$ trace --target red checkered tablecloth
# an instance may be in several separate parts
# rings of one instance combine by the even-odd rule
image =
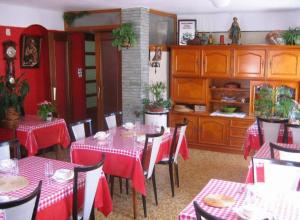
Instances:
[[[224,219],[237,220],[241,219],[233,210],[245,204],[246,192],[246,188],[245,184],[227,181],[212,179],[193,200],[185,209],[180,212],[179,217],[178,215],[179,220],[196,220],[196,216],[193,204],[192,202],[196,200],[203,209],[209,213],[217,217]],[[263,199],[256,201],[257,207],[261,207],[265,210],[270,210],[277,220],[300,220],[300,194],[295,194],[294,192],[288,193],[278,193],[274,192],[270,197],[264,197]],[[222,194],[233,197],[237,201],[232,207],[226,208],[216,208],[208,206],[203,202],[203,198],[209,194]]]
[[[105,153],[105,160],[103,169],[106,174],[132,179],[132,185],[139,193],[146,195],[144,180],[143,169],[141,163],[141,156],[144,146],[144,142],[139,143],[133,140],[133,134],[131,130],[127,131],[121,127],[109,130],[112,138],[104,141],[99,141],[93,137],[89,137],[72,143],[70,153],[72,161],[78,164],[89,165],[101,160],[102,153]],[[173,131],[172,129],[171,132],[164,135],[160,148],[157,160],[157,162],[169,154]],[[185,137],[180,148],[180,153],[183,158],[187,159],[189,154]],[[153,132],[149,126],[141,126],[140,130],[136,132],[140,135],[147,133]]]
[[[7,195],[16,198],[21,198],[31,193],[36,187],[39,181],[43,179],[41,194],[38,208],[37,219],[58,219],[56,220],[68,219],[71,214],[73,189],[73,180],[65,183],[60,183],[47,179],[44,174],[45,164],[48,161],[52,161],[54,170],[61,169],[72,169],[78,165],[61,161],[54,160],[38,157],[27,157],[19,161],[19,175],[26,177],[29,182],[28,186],[20,190],[0,195]],[[98,209],[105,208],[107,209],[103,211],[106,215],[110,213],[112,206],[110,196],[108,198],[109,190],[103,171],[99,181],[99,185],[96,196],[95,205]],[[85,182],[85,177],[83,173],[82,175],[79,175],[78,187],[79,191],[79,203],[83,203],[83,194]]]
[[[58,144],[64,147],[68,147],[70,143],[70,139],[67,127],[64,119],[55,118],[51,121],[45,121],[41,120],[38,116],[32,115],[27,115],[20,120],[20,124],[16,131],[16,135],[20,142],[28,151],[28,155],[35,155],[38,151],[40,149],[46,148],[50,146]]]

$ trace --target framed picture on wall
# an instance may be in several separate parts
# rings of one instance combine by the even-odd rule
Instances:
[[[40,63],[40,59],[41,43],[41,37],[37,36],[23,35],[22,38],[22,42],[21,61],[21,67],[24,68],[38,68]]]
[[[195,20],[189,20],[185,19],[183,20],[178,20],[178,44],[181,45],[187,45],[187,41],[191,39],[194,39],[196,30],[196,25],[197,21]]]

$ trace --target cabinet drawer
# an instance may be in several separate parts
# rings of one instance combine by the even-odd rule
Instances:
[[[242,148],[244,144],[245,140],[244,138],[239,138],[233,137],[235,138],[231,137],[230,140],[230,146],[239,147],[237,148]]]
[[[247,128],[255,121],[243,120],[231,120],[231,127],[238,127]]]
[[[241,128],[231,127],[230,130],[230,136],[232,137],[236,137],[245,138],[246,134],[247,128]]]

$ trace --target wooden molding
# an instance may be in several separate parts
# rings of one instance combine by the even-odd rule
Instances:
[[[152,14],[154,14],[166,17],[172,17],[173,19],[177,19],[177,15],[172,13],[169,13],[153,9],[149,9],[149,13]]]

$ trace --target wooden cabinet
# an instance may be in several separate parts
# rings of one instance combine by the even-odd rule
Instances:
[[[199,124],[199,143],[212,144],[224,145],[228,144],[228,139],[229,121],[220,117],[200,117]]]
[[[196,104],[205,104],[206,102],[206,92],[205,94],[206,88],[206,81],[202,79],[181,78],[174,78],[172,79],[171,92],[171,96],[173,101],[176,102]]]
[[[298,50],[269,50],[268,61],[268,67],[267,78],[270,79],[294,80],[300,80],[300,51]]]
[[[234,52],[234,69],[233,76],[236,78],[264,78],[265,72],[265,63],[266,51],[264,50],[239,49],[235,49]]]
[[[242,152],[242,148],[244,143],[245,143],[246,133],[248,128],[254,121],[254,119],[231,119],[230,122],[230,126],[229,143],[230,147],[239,151]]]
[[[197,49],[189,48],[179,48],[177,49],[173,49],[171,53],[171,72],[173,76],[178,77],[200,77],[201,69],[201,50]]]
[[[231,76],[231,64],[230,60],[231,58],[231,54],[229,49],[203,49],[202,55],[203,59],[202,58],[203,65],[202,76],[207,77],[215,77],[226,78]]]
[[[175,127],[175,124],[181,122],[183,122],[184,118],[186,118],[188,122],[186,133],[187,140],[190,142],[196,143],[198,140],[198,117],[196,116],[183,115],[183,114],[170,113],[169,120],[169,124],[171,127]]]

